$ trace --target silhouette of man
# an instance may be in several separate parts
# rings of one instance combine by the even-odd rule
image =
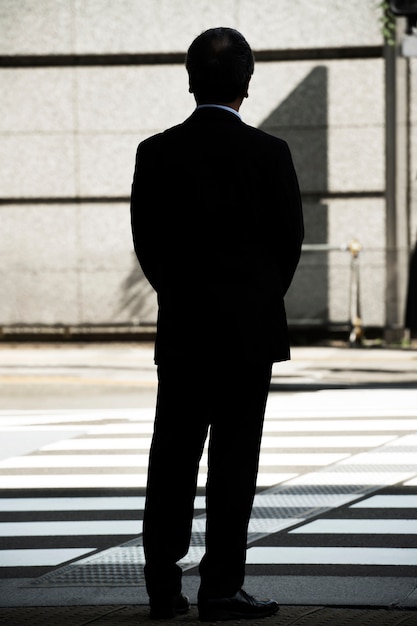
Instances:
[[[417,243],[416,243],[410,257],[409,264],[408,282],[406,299],[405,320],[405,328],[409,329],[413,334],[417,329],[417,297],[416,293],[417,289]]]
[[[208,436],[208,472],[206,488],[206,519],[205,552],[199,566],[200,580],[198,603],[200,621],[258,618],[274,614],[279,608],[275,601],[255,599],[243,590],[248,525],[255,492],[263,421],[273,362],[290,359],[284,299],[299,260],[303,233],[303,217],[297,178],[286,142],[243,123],[238,111],[246,96],[254,66],[253,52],[242,34],[231,28],[213,28],[202,33],[191,44],[186,59],[190,90],[198,105],[190,117],[180,124],[143,141],[138,147],[131,199],[131,213],[134,244],[139,263],[158,296],[158,316],[155,358],[158,368],[158,392],[153,438],[150,452],[143,534],[146,582],[152,617],[166,619],[189,610],[189,600],[181,591],[182,568],[177,564],[189,550],[199,462]]]

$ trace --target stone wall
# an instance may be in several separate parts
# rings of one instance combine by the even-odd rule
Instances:
[[[222,24],[242,30],[258,57],[248,99],[240,110],[245,121],[288,140],[299,176],[305,209],[306,244],[328,244],[336,249],[328,252],[304,251],[297,276],[286,301],[291,324],[312,323],[322,325],[347,322],[349,314],[350,253],[339,249],[356,237],[364,247],[360,257],[362,313],[365,326],[384,326],[385,304],[385,142],[384,69],[379,2],[372,0],[261,0],[29,0],[0,0],[0,326],[17,324],[44,325],[125,325],[155,322],[155,296],[138,268],[133,252],[130,230],[129,197],[137,142],[184,119],[194,110],[183,61],[188,44],[204,29]],[[412,169],[416,170],[416,62],[412,60]],[[415,185],[412,189],[411,229],[417,231]]]

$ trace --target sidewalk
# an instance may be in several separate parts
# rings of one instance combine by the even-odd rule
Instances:
[[[277,390],[288,388],[312,389],[335,388],[343,388],[414,387],[417,383],[417,349],[383,348],[378,347],[360,348],[338,347],[294,347],[291,352],[293,358],[288,362],[275,364],[273,369],[272,390]]]
[[[0,383],[54,381],[58,376],[61,381],[90,379],[100,382],[108,380],[155,385],[156,381],[156,368],[153,362],[153,343],[56,343],[22,344],[0,343]],[[369,386],[400,387],[417,385],[417,348],[392,348],[370,347],[358,348],[323,346],[302,347],[292,347],[290,361],[276,363],[273,368],[272,391],[291,389],[358,388]]]
[[[85,626],[94,624],[100,626],[136,626],[140,625],[157,626],[164,624],[181,624],[185,626],[201,626],[196,607],[192,606],[191,611],[185,616],[181,616],[171,620],[150,620],[148,616],[148,608],[144,606],[131,606],[113,605],[104,607],[91,606],[87,607],[45,607],[21,609],[0,609],[0,625],[9,626]],[[415,626],[417,622],[417,611],[389,609],[357,608],[301,607],[281,606],[279,611],[275,616],[258,620],[236,620],[224,622],[211,622],[218,624],[257,626],[371,626]]]
[[[417,404],[417,349],[321,347],[295,347],[292,351],[292,361],[274,365],[271,392],[300,392],[324,389],[407,388],[416,389],[416,408]],[[56,345],[0,344],[0,384],[18,384],[19,380],[50,381],[58,377],[61,382],[67,380],[108,380],[155,385],[156,379],[152,344],[64,344]],[[60,625],[83,626],[94,623],[100,626],[110,626],[166,623],[149,619],[145,590],[125,587],[115,575],[115,581],[106,588],[84,587],[68,589],[50,586],[47,590],[30,588],[31,580],[1,581],[0,590],[12,596],[17,586],[27,586],[27,607],[0,607],[0,623],[9,626],[56,626]],[[373,600],[368,606],[312,606],[282,605],[278,615],[266,619],[228,622],[252,625],[312,626],[365,625],[417,625],[417,605],[413,592],[416,582],[409,578],[410,598],[400,607],[392,599],[395,595],[395,579],[386,579],[379,590],[373,590],[374,597],[380,597],[380,603]],[[263,576],[255,576],[248,581],[247,590],[257,595],[264,593],[280,600],[280,594],[285,599],[285,581],[274,581],[278,589],[270,589]],[[199,624],[196,606],[194,604],[190,613],[168,623],[192,626]],[[194,601],[197,581],[188,580]],[[314,582],[321,591],[327,583],[322,580]],[[405,598],[400,589],[397,598]],[[45,591],[49,597],[45,607]]]

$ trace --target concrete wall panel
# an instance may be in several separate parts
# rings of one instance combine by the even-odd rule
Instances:
[[[2,269],[0,276],[1,293],[0,306],[0,324],[28,323],[53,324],[79,322],[78,299],[78,221],[77,210],[70,206],[37,204],[39,205],[4,205],[0,207],[0,216],[2,227],[0,231],[0,265]]]
[[[8,55],[35,54],[43,55],[52,53],[57,54],[72,53],[74,49],[73,44],[73,26],[74,20],[73,16],[74,8],[72,0],[0,0],[0,54]]]
[[[0,196],[7,198],[56,198],[76,195],[76,168],[73,136],[68,134],[52,133],[41,134],[33,133],[7,133],[0,136]]]
[[[343,200],[332,200],[328,205],[328,240],[330,244],[339,245],[348,244],[354,239],[358,240],[362,247],[359,257],[360,277],[360,290],[362,314],[364,324],[370,326],[383,325],[383,308],[380,303],[384,302],[385,284],[385,208],[383,199],[375,199]],[[350,252],[333,253],[333,259],[330,264],[329,281],[329,310],[330,318],[334,320],[340,320],[349,303],[348,297],[352,256]]]
[[[0,132],[64,132],[73,131],[75,126],[74,111],[74,71],[70,68],[17,68],[0,69]]]
[[[131,256],[133,252],[133,247],[130,222],[130,209],[128,204],[123,203],[99,204],[81,204],[79,210],[79,250],[80,268],[89,271],[131,271]]]
[[[104,204],[85,204],[80,206],[80,258],[81,318],[83,323],[122,323],[126,324],[155,323],[157,310],[156,295],[144,276],[138,264],[133,248],[130,220],[130,208],[128,203],[120,203]]]
[[[79,308],[79,297],[78,276],[76,272],[71,270],[55,271],[53,268],[49,270],[36,271],[29,269],[18,271],[13,268],[6,271],[0,270],[0,282],[2,290],[2,297],[0,303],[0,321],[1,325],[15,324],[42,325],[75,324],[80,323]]]
[[[316,263],[312,264],[309,255],[307,254],[301,258],[297,271],[295,279],[287,294],[285,301],[288,320],[290,325],[296,324],[302,320],[304,324],[320,325],[323,319],[329,320],[327,298],[325,292],[327,288],[327,280],[322,279],[323,275],[327,277],[327,265],[321,261]],[[315,289],[310,289],[313,284]]]
[[[314,62],[281,62],[257,63],[250,87],[248,100],[244,102],[242,109],[245,118],[250,124],[259,125],[267,122],[272,126],[300,126],[305,127],[329,125],[384,125],[384,71],[382,59],[360,59]]]
[[[85,196],[116,196],[129,194],[136,145],[141,139],[185,119],[194,109],[194,101],[187,89],[187,78],[184,66],[53,69],[3,71],[8,88],[0,99],[1,123],[5,135],[3,143],[5,167],[0,175],[0,184],[5,196],[60,197],[76,193]],[[249,100],[241,107],[244,120],[288,140],[293,151],[302,186],[305,190],[381,188],[383,173],[383,146],[380,61],[363,61],[350,65],[345,62],[331,62],[326,65],[281,63],[258,64]],[[321,171],[310,164],[323,162]],[[163,83],[165,97],[160,96]],[[349,91],[347,84],[355,85]]]
[[[0,207],[0,218],[1,222],[0,237],[0,267],[10,266],[17,270],[29,270],[39,272],[55,269],[57,271],[75,269],[78,264],[78,220],[77,209],[72,206],[50,205],[4,205]]]
[[[27,206],[5,205],[0,210],[2,225],[0,233],[0,266],[9,270],[0,272],[0,281],[2,296],[0,303],[0,324],[86,324],[147,323],[156,321],[156,296],[143,274],[134,255],[130,224],[129,204],[94,204],[66,205],[40,204]]]
[[[355,190],[368,191],[382,191],[384,187],[385,160],[384,151],[384,133],[382,127],[367,127],[353,128],[332,128],[329,137],[328,162],[328,187],[330,191],[346,192]]]
[[[274,129],[270,129],[273,134],[277,134],[288,142],[291,149],[301,188],[305,193],[322,192],[382,191],[384,187],[384,169],[383,132],[382,128],[364,127],[366,128],[331,128],[327,134],[320,129],[283,129],[278,134]]]
[[[317,0],[313,3],[308,0],[266,0],[257,3],[252,0],[195,0],[191,3],[187,0],[117,0],[29,0],[0,0],[0,54],[61,54],[159,52],[185,51],[195,36],[207,28],[223,25],[241,29],[253,47],[263,49],[309,48],[372,45],[380,45],[382,40],[379,21],[380,11],[376,2],[359,0],[332,0]]]
[[[385,288],[385,263],[384,240],[385,220],[383,199],[329,199],[318,207],[310,204],[305,205],[307,243],[327,243],[335,248],[327,251],[303,251],[301,261],[293,284],[287,296],[287,309],[290,319],[295,320],[302,317],[318,323],[324,318],[334,323],[348,323],[350,318],[350,284],[352,268],[352,256],[349,250],[342,250],[354,239],[358,240],[362,246],[359,261],[361,310],[364,326],[379,326],[384,324],[384,311],[381,304],[384,300]]]
[[[381,14],[376,2],[357,0],[314,0],[264,0],[258,3],[251,0],[240,0],[238,4],[239,18],[239,26],[253,47],[267,49],[284,48],[317,48],[370,45],[381,45],[382,38],[379,19]]]
[[[192,4],[187,0],[139,0],[120,0],[113,2],[106,0],[75,0],[76,16],[76,49],[77,53],[94,52],[104,53],[115,52],[166,52],[186,50],[194,37],[207,28],[215,26],[235,24],[235,0],[193,0]]]
[[[82,197],[97,197],[101,198],[126,196],[130,195],[134,169],[137,144],[144,137],[136,134],[96,133],[84,133],[78,137],[79,153],[79,192]]]
[[[109,319],[111,324],[132,324],[155,323],[157,306],[155,294],[139,270],[135,265],[135,277],[125,272],[117,271],[98,271],[89,272],[83,271],[80,276],[81,292],[81,324],[109,324]]]
[[[170,65],[146,66],[132,67],[80,68],[77,71],[77,117],[80,131],[99,132],[110,131],[122,133],[134,130],[151,134],[181,121],[193,110],[195,103],[193,96],[188,93],[188,78],[184,65]]]

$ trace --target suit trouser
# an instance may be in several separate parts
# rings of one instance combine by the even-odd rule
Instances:
[[[271,374],[271,364],[231,364],[179,367],[177,363],[164,363],[158,367],[158,392],[154,431],[149,460],[148,481],[144,520],[145,578],[150,599],[166,598],[180,593],[182,572],[177,562],[187,554],[190,543],[194,503],[199,465],[205,442],[208,435],[208,472],[206,490],[206,552],[200,564],[201,583],[199,595],[203,597],[225,597],[233,595],[242,587],[245,573],[247,531],[255,492],[264,415]]]

